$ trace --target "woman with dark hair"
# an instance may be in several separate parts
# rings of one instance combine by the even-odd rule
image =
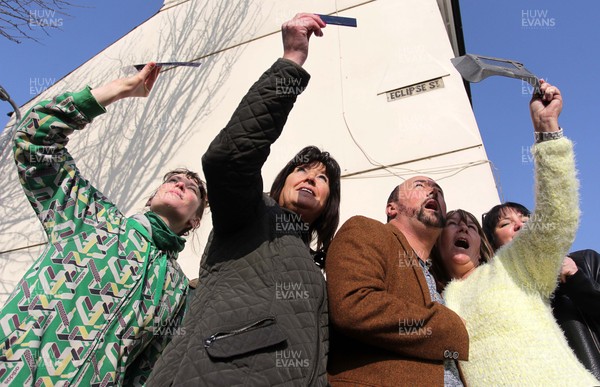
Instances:
[[[509,242],[524,225],[530,217],[531,213],[526,207],[518,203],[512,202],[507,202],[495,206],[482,216],[482,227],[485,234],[493,249],[496,250],[505,244]]]
[[[548,300],[556,287],[557,275],[564,255],[574,239],[579,217],[577,183],[572,143],[563,136],[558,124],[558,117],[562,108],[562,97],[557,88],[542,81],[540,94],[532,98],[530,108],[536,139],[533,149],[536,171],[536,198],[535,227],[525,227],[511,243],[496,251],[495,256],[485,264],[480,264],[485,255],[483,232],[474,216],[462,216],[460,211],[449,217],[436,246],[441,265],[452,279],[446,286],[443,294],[447,305],[465,320],[469,338],[469,360],[459,362],[467,383],[474,386],[501,385],[554,385],[587,386],[599,384],[596,378],[584,368],[571,351],[560,328],[552,316]]]
[[[15,135],[14,155],[21,184],[47,235],[48,243],[44,251],[19,282],[0,313],[0,385],[116,385],[132,382],[142,383],[169,337],[164,328],[175,327],[182,311],[189,282],[175,259],[186,243],[181,236],[198,227],[207,203],[206,191],[199,175],[186,169],[169,171],[157,190],[147,202],[148,212],[127,217],[104,195],[82,176],[66,147],[71,133],[85,128],[96,117],[106,112],[106,106],[122,98],[148,96],[161,69],[151,62],[134,76],[116,80],[96,88],[61,94],[51,100],[39,101],[23,118]]]
[[[551,298],[551,307],[554,316],[564,333],[570,346],[582,364],[600,380],[600,254],[592,249],[571,252],[564,258],[560,273],[560,283]],[[493,207],[483,218],[484,229],[489,239],[494,241],[493,245],[496,250],[511,242],[525,226],[530,217],[530,212],[526,207],[514,202],[507,202]]]
[[[330,187],[330,194],[327,200],[325,207],[317,218],[310,221],[308,232],[309,241],[316,239],[316,250],[320,252],[326,251],[334,235],[339,223],[340,187],[340,168],[336,161],[330,156],[328,152],[322,152],[317,147],[309,146],[300,151],[279,173],[276,177],[272,185],[269,196],[275,200],[280,205],[293,211],[295,210],[295,204],[288,204],[288,192],[285,191],[287,179],[295,172],[302,173],[304,169],[317,167],[321,165],[325,167],[326,175],[330,177],[329,181]],[[308,218],[303,220],[308,222]]]
[[[340,167],[329,154],[314,147],[303,148],[277,175],[269,196],[264,194],[261,169],[282,129],[299,91],[306,87],[309,76],[301,66],[306,58],[309,38],[313,32],[319,37],[324,24],[317,15],[301,14],[283,25],[284,57],[276,61],[248,91],[227,125],[212,142],[202,160],[209,191],[213,224],[213,229],[201,263],[199,284],[182,326],[188,334],[175,337],[157,364],[149,382],[154,385],[242,386],[300,385],[305,386],[327,386],[326,367],[328,346],[326,281],[310,252],[311,241],[319,251],[327,248],[338,225],[340,194]],[[292,94],[280,88],[281,80],[298,86]]]

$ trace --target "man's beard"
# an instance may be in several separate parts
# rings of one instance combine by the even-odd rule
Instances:
[[[415,218],[426,226],[430,227],[443,228],[445,225],[445,219],[442,214],[438,211],[431,214],[425,212],[424,204],[418,209],[413,208],[409,208],[398,202],[398,211],[406,216],[410,218]]]

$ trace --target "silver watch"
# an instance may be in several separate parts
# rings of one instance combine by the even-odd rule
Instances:
[[[558,139],[563,137],[563,129],[559,127],[559,130],[554,132],[534,132],[535,139],[535,143],[539,143],[545,141],[553,140]]]

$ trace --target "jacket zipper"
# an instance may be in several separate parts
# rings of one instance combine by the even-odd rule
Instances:
[[[241,328],[228,332],[221,332],[214,334],[204,341],[204,347],[209,348],[215,341],[226,338],[231,337],[244,332],[263,326],[265,322],[274,322],[276,321],[275,317],[271,316],[247,325]]]

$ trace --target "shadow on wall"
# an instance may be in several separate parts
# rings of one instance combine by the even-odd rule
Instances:
[[[200,68],[179,68],[163,70],[149,98],[145,100],[135,99],[122,100],[110,106],[106,115],[98,118],[90,128],[73,134],[68,147],[83,174],[126,214],[151,193],[167,170],[165,166],[177,159],[178,151],[194,131],[204,130],[196,124],[211,113],[213,108],[219,104],[212,96],[226,83],[231,69],[244,46],[233,48],[235,55],[227,55],[228,60],[218,60],[225,55],[214,54],[202,59]],[[141,56],[135,39],[122,39],[109,49],[113,54],[118,51],[118,57],[123,66],[134,63],[132,59],[142,57],[185,61],[195,60],[228,47],[236,36],[252,36],[256,27],[251,23],[246,31],[239,30],[246,20],[258,20],[259,6],[254,6],[251,1],[195,2],[182,4],[157,15],[163,19],[153,53]],[[27,250],[23,250],[23,260],[15,262],[16,253],[7,251],[41,243],[47,239],[19,184],[11,152],[5,151],[0,162],[0,272],[0,298],[10,293],[23,273],[36,259]],[[115,78],[115,64],[108,67],[105,72],[87,81],[91,84],[100,84]],[[200,157],[205,148],[198,150],[197,158],[183,161],[191,169],[201,173]],[[13,274],[17,263],[23,267],[20,275],[6,275],[8,264]],[[31,251],[39,251],[39,246]],[[68,90],[55,90],[60,93]]]
[[[98,142],[94,144],[89,143],[90,135],[82,141],[86,153],[91,151],[94,157],[85,157],[85,164],[81,163],[81,168],[88,171],[96,171],[96,177],[101,178],[103,191],[125,214],[129,211],[154,189],[167,170],[165,166],[177,156],[178,151],[189,139],[193,132],[203,130],[197,124],[203,117],[211,114],[212,107],[219,104],[212,97],[225,83],[235,60],[221,61],[217,53],[201,60],[202,64],[199,68],[176,68],[162,72],[148,100],[143,102],[133,99],[121,101],[106,116],[103,131]],[[237,35],[241,33],[239,26],[243,21],[255,15],[248,15],[249,1],[234,5],[231,1],[218,3],[216,8],[209,9],[197,2],[191,2],[193,9],[186,7],[177,7],[174,12],[168,13],[156,46],[155,58],[177,58],[181,60],[192,60],[222,49]],[[200,150],[195,160],[185,160],[186,166],[200,173]],[[135,42],[131,42],[132,47],[123,47],[121,58],[127,58],[127,52],[135,47]],[[133,61],[122,61],[124,66]],[[201,28],[199,20],[205,20]]]

